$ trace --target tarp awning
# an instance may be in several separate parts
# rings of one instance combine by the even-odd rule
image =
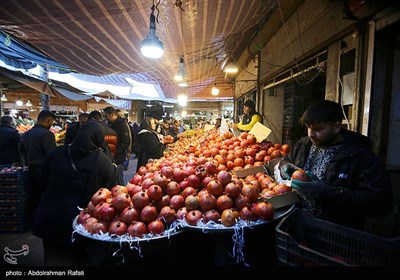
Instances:
[[[53,86],[46,82],[26,75],[20,72],[11,71],[4,68],[0,68],[0,73],[9,78],[17,81],[39,92],[44,93],[52,97],[65,98],[76,101],[83,100],[87,100],[92,98],[92,96],[76,93],[66,89],[59,87]]]
[[[26,44],[22,42],[15,39],[10,35],[1,30],[0,31],[0,59],[4,61],[7,64],[16,68],[28,70],[34,68],[39,65],[49,70],[61,73],[66,73],[73,72],[72,69],[49,58],[41,52]]]
[[[98,102],[101,100],[103,100],[108,103],[114,107],[122,109],[130,110],[131,108],[131,100],[124,100],[110,99],[98,97],[94,97],[97,103]]]

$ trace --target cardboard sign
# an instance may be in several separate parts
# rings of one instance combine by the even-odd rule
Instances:
[[[204,131],[206,132],[213,129],[214,127],[215,129],[215,125],[207,124],[204,126]]]
[[[251,130],[250,129],[249,134],[251,134],[255,136],[258,143],[260,143],[267,138],[272,131],[272,130],[262,124],[258,122],[256,123],[255,123]]]

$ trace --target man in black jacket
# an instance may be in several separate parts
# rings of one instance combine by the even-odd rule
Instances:
[[[71,124],[67,127],[64,143],[66,145],[71,144],[80,127],[87,122],[89,118],[89,114],[87,113],[80,113],[78,119],[78,121]]]
[[[5,115],[1,117],[0,126],[0,165],[7,164],[20,163],[20,157],[18,147],[21,138],[19,134],[17,129],[13,126],[14,120],[10,115]]]
[[[28,173],[28,181],[29,185],[28,196],[28,208],[27,212],[28,221],[36,209],[43,191],[43,187],[39,182],[42,169],[46,157],[57,147],[54,133],[49,130],[57,119],[51,111],[46,110],[42,110],[37,117],[37,123],[29,130],[22,135],[19,147],[20,152],[25,164],[29,166]]]
[[[118,115],[118,112],[114,108],[110,106],[111,107],[107,107],[102,111],[104,111],[105,117],[108,122],[109,126],[117,133],[117,140],[116,151],[114,156],[114,160],[117,166],[117,170],[119,178],[119,185],[125,185],[124,178],[123,180],[124,162],[128,159],[128,155],[130,151],[131,143],[131,135],[128,123]]]
[[[388,214],[392,209],[393,204],[391,182],[383,164],[380,160],[370,149],[370,142],[368,138],[358,133],[347,130],[342,127],[342,110],[340,105],[334,102],[326,100],[321,100],[313,104],[306,110],[299,121],[307,127],[308,135],[297,142],[287,157],[280,162],[279,166],[283,179],[290,179],[295,169],[303,168],[311,180],[306,182],[295,180],[291,181],[292,188],[296,190],[302,199],[305,208],[318,217],[337,223],[359,229],[364,229],[364,219],[369,216],[382,216]]]

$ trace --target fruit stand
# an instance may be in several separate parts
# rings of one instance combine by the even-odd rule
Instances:
[[[272,160],[286,155],[289,149],[287,145],[273,144],[269,142],[258,143],[253,135],[244,132],[237,138],[229,132],[221,133],[217,128],[207,132],[185,135],[170,145],[162,158],[149,161],[145,166],[141,166],[126,186],[115,185],[111,190],[100,188],[93,196],[86,208],[82,210],[73,223],[74,233],[87,240],[92,265],[111,264],[125,264],[131,262],[144,264],[166,259],[190,266],[193,262],[198,265],[225,266],[252,265],[246,261],[246,254],[259,260],[261,255],[267,256],[267,250],[259,251],[263,244],[272,244],[267,248],[274,248],[275,238],[271,235],[277,222],[291,211],[295,202],[289,199],[286,204],[281,201],[275,206],[272,198],[281,198],[294,193],[289,186],[276,182],[274,178],[265,172],[250,172],[245,176],[237,176],[238,171],[266,165]]]

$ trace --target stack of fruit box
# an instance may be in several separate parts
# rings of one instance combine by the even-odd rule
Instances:
[[[26,190],[27,178],[27,170],[23,168],[11,168],[10,166],[0,165],[0,233],[13,232],[23,232],[26,227],[26,213],[27,195]]]

